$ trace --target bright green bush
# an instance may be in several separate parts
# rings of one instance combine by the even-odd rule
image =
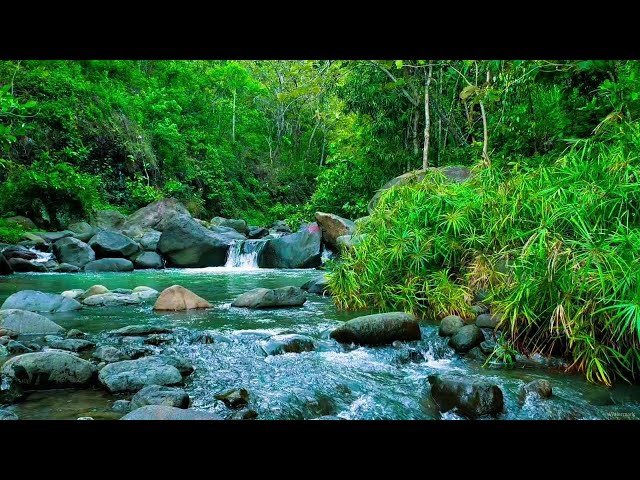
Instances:
[[[25,232],[24,228],[18,224],[12,222],[8,222],[4,219],[0,219],[0,243],[16,244],[21,240],[23,235]]]
[[[368,236],[332,270],[330,283],[336,304],[342,308],[362,308],[399,309],[439,319],[450,313],[470,317],[468,309],[475,292],[487,289],[494,311],[503,315],[501,325],[511,343],[521,351],[571,356],[573,369],[584,372],[589,380],[609,385],[617,378],[638,379],[640,354],[640,125],[613,126],[614,136],[578,142],[551,165],[533,167],[517,164],[507,173],[494,168],[476,167],[474,179],[462,184],[447,184],[442,174],[430,173],[420,185],[395,188],[386,193],[362,232]]]

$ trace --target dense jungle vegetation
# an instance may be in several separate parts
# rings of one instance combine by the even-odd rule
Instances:
[[[98,209],[113,208],[127,213],[167,195],[181,200],[196,217],[241,217],[258,226],[286,218],[294,228],[320,210],[354,219],[367,215],[368,200],[389,179],[408,171],[456,164],[473,168],[470,182],[449,184],[437,170],[430,170],[423,182],[394,189],[384,195],[368,221],[358,223],[363,240],[332,266],[331,286],[338,307],[357,309],[364,305],[405,310],[438,319],[453,313],[467,317],[472,298],[480,296],[500,314],[509,344],[521,351],[571,356],[574,370],[584,371],[588,379],[611,385],[616,379],[637,380],[640,363],[640,197],[638,152],[640,148],[640,63],[636,61],[491,61],[451,60],[337,61],[23,61],[0,61],[0,216],[24,215],[47,227],[59,228]],[[0,241],[16,242],[23,232],[0,220]]]

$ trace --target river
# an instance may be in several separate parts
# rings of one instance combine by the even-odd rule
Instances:
[[[371,348],[342,346],[329,339],[329,332],[343,321],[369,312],[337,312],[330,298],[314,295],[300,308],[254,310],[234,308],[229,305],[239,294],[256,287],[299,286],[320,273],[315,270],[242,269],[221,267],[201,269],[138,270],[130,273],[72,274],[16,274],[0,278],[0,304],[12,293],[26,289],[56,293],[75,288],[85,289],[100,283],[110,289],[146,286],[159,290],[175,284],[184,286],[212,303],[213,309],[175,313],[155,313],[151,306],[93,307],[74,312],[46,315],[67,329],[77,328],[91,335],[89,339],[102,344],[115,342],[105,331],[133,324],[151,324],[174,328],[174,342],[151,348],[189,358],[197,369],[187,380],[185,389],[192,399],[192,408],[208,410],[226,417],[230,412],[214,395],[233,388],[246,388],[250,393],[249,407],[256,411],[259,419],[311,419],[330,414],[346,419],[459,419],[455,413],[439,414],[429,398],[427,376],[436,373],[452,373],[493,381],[501,387],[505,395],[505,410],[498,419],[640,419],[640,386],[619,385],[610,389],[588,383],[582,376],[534,369],[491,369],[482,367],[481,363],[456,356],[437,332],[437,324],[421,324],[423,339],[397,348],[392,346]],[[110,394],[101,388],[90,389],[35,392],[11,408],[21,419],[74,419],[85,416],[97,419],[118,419],[124,414],[111,411],[114,400],[131,397]],[[300,333],[312,336],[318,343],[316,351],[265,357],[258,345],[259,340],[277,333]],[[553,386],[553,396],[550,400],[528,399],[522,406],[518,401],[518,391],[524,383],[538,378],[547,378]],[[193,341],[205,330],[215,341],[206,344]]]

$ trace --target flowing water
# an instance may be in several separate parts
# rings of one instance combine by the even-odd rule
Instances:
[[[192,407],[211,411],[227,417],[229,410],[213,396],[232,388],[247,388],[250,393],[250,407],[257,411],[259,419],[309,419],[331,414],[346,419],[459,419],[455,413],[439,414],[429,399],[427,376],[436,373],[450,373],[496,382],[505,392],[505,410],[499,419],[640,419],[640,387],[621,385],[611,389],[589,384],[580,376],[533,369],[486,369],[478,362],[456,356],[438,335],[436,324],[422,324],[422,341],[406,343],[400,347],[344,347],[329,339],[329,332],[343,321],[368,312],[349,313],[337,312],[329,298],[311,295],[303,307],[271,310],[254,310],[234,308],[229,305],[236,296],[252,288],[301,285],[321,272],[313,270],[286,270],[222,268],[205,268],[123,273],[75,274],[17,274],[0,278],[0,304],[15,291],[27,289],[55,292],[101,284],[111,288],[132,288],[143,285],[160,290],[178,283],[213,303],[212,310],[175,313],[154,313],[151,306],[93,307],[70,313],[47,315],[66,328],[78,328],[88,333],[97,343],[116,344],[116,338],[105,335],[105,331],[133,324],[151,324],[175,328],[175,341],[153,349],[188,357],[197,369],[187,380],[185,388],[192,399]],[[123,415],[110,410],[113,401],[128,396],[111,394],[98,387],[93,389],[35,392],[22,402],[10,407],[21,419],[92,417],[96,419],[116,419]],[[271,335],[288,332],[311,335],[317,342],[317,351],[265,357],[258,345],[261,340]],[[522,405],[518,403],[518,392],[523,383],[537,378],[546,378],[552,383],[554,396],[548,400],[528,400]],[[196,341],[205,332],[214,343],[203,343]]]

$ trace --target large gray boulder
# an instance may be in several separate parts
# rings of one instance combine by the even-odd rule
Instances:
[[[456,315],[450,315],[440,320],[439,331],[439,336],[445,337],[449,337],[455,335],[459,330],[465,326],[464,320],[460,317]]]
[[[149,357],[145,357],[135,360],[127,360],[108,364],[100,370],[99,377],[100,382],[112,393],[129,391],[135,392],[149,385],[160,385],[167,386],[178,385],[183,382],[182,376],[179,367],[171,357],[165,356],[153,356]]]
[[[64,328],[45,317],[36,313],[30,311],[15,309],[8,309],[6,310],[0,310],[0,328],[10,330],[22,335],[55,335],[63,332]]]
[[[82,387],[90,385],[95,382],[97,370],[93,364],[69,353],[54,351],[27,353],[8,360],[2,367],[2,374],[18,385],[25,388],[34,389]]]
[[[135,269],[160,269],[164,268],[164,263],[161,256],[158,253],[150,251],[145,251],[135,257],[133,261]]]
[[[210,222],[212,226],[219,226],[232,228],[243,235],[247,235],[249,233],[249,229],[245,220],[241,219],[229,219],[221,217],[214,217]]]
[[[59,262],[73,265],[79,268],[83,268],[88,263],[95,260],[96,256],[94,250],[87,244],[76,238],[70,237],[66,237],[54,243],[53,248],[55,254]]]
[[[32,272],[43,273],[47,271],[47,269],[43,263],[22,259],[24,258],[12,258],[8,261],[10,266],[14,272]]]
[[[87,242],[96,234],[95,229],[91,225],[86,222],[79,222],[68,225],[68,229],[74,233],[73,237],[83,242]]]
[[[158,243],[162,234],[162,232],[155,230],[150,230],[145,233],[141,238],[139,242],[142,248],[146,251],[151,251],[156,252]]]
[[[129,257],[139,250],[138,244],[129,238],[119,233],[105,230],[101,230],[93,237],[89,240],[89,244],[96,254],[96,258],[124,258]]]
[[[176,215],[191,216],[186,207],[174,198],[166,198],[154,202],[138,210],[129,216],[121,225],[121,230],[138,229],[147,230],[151,229],[162,232]]]
[[[364,345],[379,345],[390,344],[397,340],[404,341],[421,340],[421,332],[418,323],[412,316],[402,312],[389,312],[358,317],[348,321],[336,329],[331,332],[330,336],[341,343],[352,343]]]
[[[163,405],[146,405],[135,410],[125,415],[121,420],[221,420],[221,418],[212,413],[196,410],[179,408]]]
[[[211,231],[187,215],[177,215],[170,220],[165,227],[158,243],[158,250],[166,260],[167,266],[178,267],[200,267],[223,266],[226,262],[226,258],[229,246],[233,243],[233,239],[225,235]]]
[[[315,222],[304,227],[301,231],[278,238],[270,239],[266,244],[259,258],[259,267],[264,268],[315,268],[321,264],[321,240],[322,234],[320,228]]]
[[[122,258],[104,258],[102,259],[93,261],[86,264],[85,269],[86,272],[119,272],[134,271],[134,265],[130,260]]]
[[[44,338],[45,343],[51,348],[70,351],[74,352],[78,352],[90,349],[95,347],[95,343],[86,340],[80,339],[65,338],[55,335],[46,335]]]
[[[495,415],[503,411],[504,404],[502,391],[496,384],[450,375],[432,375],[427,379],[431,385],[431,396],[438,406],[441,412],[446,412],[455,408],[463,415],[470,418],[475,418],[485,415]]]
[[[101,210],[96,212],[93,219],[91,220],[91,224],[93,227],[108,230],[119,230],[122,226],[127,217],[121,213],[117,211],[113,210]]]
[[[26,310],[34,312],[48,312],[53,313],[71,311],[81,309],[82,305],[74,299],[68,298],[61,295],[41,292],[32,290],[25,290],[15,293],[7,298],[0,308],[0,310],[13,309],[17,309]]]
[[[138,408],[147,405],[162,405],[184,409],[188,408],[190,400],[189,396],[183,389],[174,387],[169,387],[157,385],[149,385],[137,392],[131,400],[131,408]]]
[[[322,231],[322,238],[327,245],[334,250],[338,249],[337,239],[341,236],[354,234],[355,226],[354,222],[334,214],[321,212],[315,212],[315,217],[318,224]]]
[[[120,350],[115,347],[109,346],[100,346],[94,351],[92,356],[97,359],[101,361],[109,363],[122,361],[127,360],[131,360],[129,356]]]
[[[31,250],[23,246],[12,246],[5,248],[2,252],[5,258],[9,260],[16,258],[27,260],[33,260],[37,259],[37,254]]]
[[[272,308],[283,307],[302,306],[306,301],[306,294],[301,288],[290,286],[275,289],[257,288],[244,293],[237,298],[231,305],[235,307],[256,308]]]

